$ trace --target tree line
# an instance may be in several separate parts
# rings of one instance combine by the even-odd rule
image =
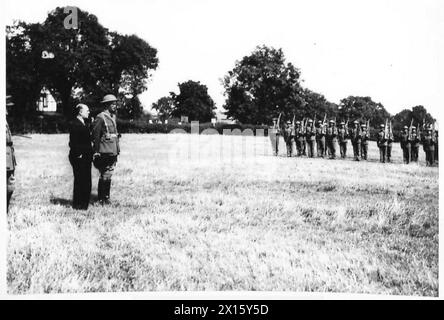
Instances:
[[[139,120],[143,114],[143,107],[137,96],[147,89],[148,82],[159,63],[157,50],[144,40],[135,35],[123,35],[109,30],[100,24],[96,16],[78,8],[78,29],[67,29],[62,26],[67,14],[61,6],[50,12],[43,23],[17,22],[6,28],[7,90],[15,104],[12,114],[15,118],[37,115],[36,103],[43,87],[47,88],[59,103],[58,111],[69,119],[73,105],[79,102],[87,103],[94,111],[104,94],[112,93],[120,98],[119,118]],[[355,120],[368,121],[373,128],[391,118],[395,130],[399,130],[405,125],[410,125],[412,119],[416,125],[435,121],[424,106],[414,106],[392,116],[381,103],[373,101],[371,97],[347,96],[337,104],[329,101],[321,94],[301,86],[301,71],[286,59],[282,50],[263,45],[255,48],[251,54],[236,61],[233,69],[227,72],[221,81],[225,95],[224,109],[226,117],[243,124],[270,125],[273,119],[281,113],[284,120],[327,117],[339,121]],[[215,117],[215,104],[208,92],[208,87],[197,81],[190,80],[178,84],[179,93],[170,92],[152,105],[162,120],[187,116],[190,121],[208,122]],[[42,52],[50,52],[53,58],[44,58]]]

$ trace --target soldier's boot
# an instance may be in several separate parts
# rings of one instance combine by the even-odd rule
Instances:
[[[101,179],[99,179],[98,184],[98,199],[101,205],[105,204],[105,182],[106,184],[105,180]]]
[[[12,192],[9,192],[8,190],[7,195],[7,212],[9,212],[9,206],[12,195]]]
[[[111,180],[104,180],[104,204],[110,204],[110,194]]]

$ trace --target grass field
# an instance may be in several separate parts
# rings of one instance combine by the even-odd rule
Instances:
[[[32,139],[14,138],[18,162],[16,191],[13,197],[8,218],[9,233],[8,254],[8,292],[13,294],[70,292],[216,290],[339,292],[438,296],[438,167],[425,167],[424,154],[420,149],[420,164],[402,165],[400,145],[393,147],[393,164],[378,164],[379,155],[375,144],[370,145],[370,162],[352,162],[350,142],[347,160],[286,158],[283,144],[279,157],[272,156],[268,138],[261,137],[124,134],[122,140],[122,153],[116,167],[111,194],[113,205],[104,208],[97,203],[97,171],[93,168],[93,187],[92,204],[86,212],[72,210],[70,201],[72,194],[72,171],[68,161],[68,135],[33,135]]]

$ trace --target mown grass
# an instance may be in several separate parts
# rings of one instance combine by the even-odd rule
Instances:
[[[279,157],[272,157],[268,138],[228,136],[150,135],[127,134],[122,138],[122,152],[115,173],[111,194],[113,205],[103,208],[95,202],[97,173],[94,169],[92,206],[85,212],[70,209],[72,189],[72,173],[67,157],[67,135],[34,135],[32,140],[15,139],[18,160],[17,185],[8,217],[9,231],[8,258],[8,292],[13,294],[77,292],[187,290],[248,290],[371,293],[384,294],[438,296],[438,168],[425,167],[422,151],[419,165],[402,165],[400,147],[396,144],[393,151],[394,164],[379,164],[376,146],[371,143],[369,163],[351,161],[351,149],[347,160],[329,160],[285,157],[283,148]],[[197,150],[200,154],[189,153]]]

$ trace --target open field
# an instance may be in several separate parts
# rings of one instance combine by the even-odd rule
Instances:
[[[93,203],[86,212],[72,210],[70,206],[72,191],[72,171],[68,161],[68,135],[33,135],[31,140],[15,137],[14,142],[18,161],[16,189],[8,217],[9,232],[8,255],[8,291],[15,294],[32,293],[183,290],[242,290],[338,292],[438,296],[438,167],[425,167],[424,154],[420,149],[420,164],[402,165],[399,144],[393,147],[393,164],[380,164],[376,145],[370,144],[370,162],[353,162],[350,142],[347,160],[331,160],[284,157],[285,149],[281,142],[281,157],[271,157],[271,147],[267,137],[164,135],[138,135],[124,134],[122,140],[122,153],[116,168],[111,192],[112,206],[102,207],[96,202],[98,172],[93,168]]]

